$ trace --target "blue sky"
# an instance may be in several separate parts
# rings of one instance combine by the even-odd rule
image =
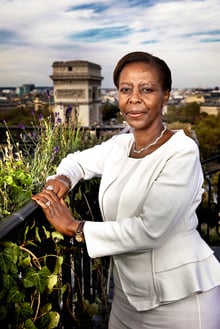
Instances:
[[[103,80],[102,87],[113,87],[112,78],[112,72],[119,58],[128,52],[138,50],[147,51],[164,59],[171,68],[173,76],[173,87],[179,88],[190,87],[211,87],[220,86],[220,0],[179,0],[175,1],[163,0],[102,0],[98,1],[84,0],[0,0],[0,86],[19,86],[25,83],[33,83],[37,86],[53,85],[49,77],[52,73],[52,65],[53,61],[78,60],[87,60],[101,65]]]

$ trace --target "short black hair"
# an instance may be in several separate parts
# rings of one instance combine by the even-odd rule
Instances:
[[[172,80],[170,68],[168,66],[165,61],[149,53],[140,51],[135,51],[137,52],[132,52],[125,55],[119,60],[114,70],[113,75],[113,79],[114,83],[118,90],[119,84],[119,77],[122,70],[126,64],[134,62],[144,62],[156,67],[158,70],[160,75],[162,87],[164,91],[167,90],[171,91],[172,85]]]

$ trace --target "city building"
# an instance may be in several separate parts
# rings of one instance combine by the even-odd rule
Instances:
[[[16,88],[16,91],[17,95],[21,96],[27,94],[28,94],[34,90],[35,89],[35,85],[33,84],[24,84],[21,86]]]
[[[187,104],[192,103],[196,103],[200,104],[204,103],[205,99],[203,93],[192,93],[187,95],[186,94],[184,102]]]
[[[207,113],[209,115],[213,115],[218,116],[220,113],[220,103],[216,104],[218,103],[204,103],[204,104],[200,106],[200,113]]]
[[[101,66],[87,61],[77,60],[71,61],[57,61],[53,63],[53,74],[49,77],[53,80],[54,94],[54,110],[56,119],[61,123],[76,123],[82,126],[90,126],[99,123],[101,119],[101,95],[100,97],[101,82],[103,78],[101,75]]]
[[[200,106],[200,110],[201,114],[203,112],[208,114],[209,115],[214,115],[216,116],[220,114],[220,92],[217,88],[216,90],[212,90],[206,93],[205,92],[204,98],[205,102]]]

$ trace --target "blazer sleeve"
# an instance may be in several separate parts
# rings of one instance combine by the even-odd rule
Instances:
[[[114,136],[107,141],[88,149],[68,154],[65,158],[63,158],[57,168],[56,175],[49,176],[47,179],[48,180],[57,176],[58,175],[64,175],[68,177],[71,183],[71,189],[77,184],[79,180],[84,179],[90,179],[96,176],[101,176],[109,153],[113,146],[114,146],[114,142],[115,136]]]

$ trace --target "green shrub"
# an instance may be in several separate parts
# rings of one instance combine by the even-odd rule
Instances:
[[[67,239],[53,229],[45,219],[40,207],[25,223],[0,242],[0,327],[10,329],[14,328],[47,329],[57,328],[60,321],[62,303],[67,303],[69,286],[67,282],[63,281],[62,275],[65,266],[70,267],[69,258],[73,255],[77,258],[80,254],[80,248],[76,246]],[[36,193],[41,190],[44,185],[47,176],[54,173],[57,165],[66,154],[94,145],[98,142],[95,137],[77,127],[61,125],[55,122],[51,117],[45,118],[40,117],[39,121],[35,123],[33,132],[27,131],[23,126],[20,138],[24,141],[22,149],[13,139],[8,126],[7,133],[7,145],[1,146],[2,159],[0,161],[0,220],[12,213],[30,200],[32,193]],[[101,215],[93,213],[94,209],[90,203],[94,201],[95,210],[98,214],[98,203],[92,199],[91,194],[98,190],[99,180],[95,179],[84,184],[78,184],[70,198],[66,200],[71,207],[76,218],[83,216],[87,220],[93,220]],[[84,301],[83,296],[80,300],[84,316],[72,314],[72,317],[76,324],[81,320],[87,324],[85,328],[90,329],[92,315],[97,312],[100,301],[94,302]],[[27,139],[31,142],[31,148],[29,143],[24,144]],[[79,252],[73,252],[78,248]],[[80,301],[75,300],[76,304]]]

